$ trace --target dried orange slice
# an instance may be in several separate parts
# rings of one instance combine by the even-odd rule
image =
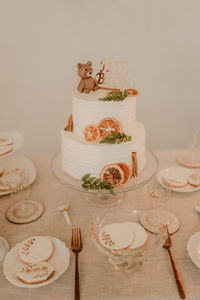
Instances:
[[[99,126],[94,125],[90,125],[88,126],[84,129],[84,133],[86,141],[90,143],[94,143],[98,141],[100,137],[100,131],[98,127]]]
[[[127,89],[128,97],[138,96],[136,95],[138,95],[138,91],[134,89]]]
[[[100,174],[100,178],[102,181],[105,180],[110,183],[113,187],[116,187],[120,185],[124,182],[124,173],[120,166],[117,164],[109,164],[105,166],[104,167]]]
[[[98,126],[100,131],[101,138],[106,138],[106,137],[115,133],[122,132],[122,127],[120,121],[116,120],[118,119],[110,118],[106,118],[102,119]]]
[[[129,164],[123,163],[118,163],[118,164],[122,170],[124,174],[124,181],[121,183],[123,184],[127,183],[129,180],[131,176],[131,171],[129,166],[127,165]]]
[[[119,93],[120,91],[120,89],[113,89],[109,91],[105,94],[107,95],[110,95],[114,93],[115,92]]]

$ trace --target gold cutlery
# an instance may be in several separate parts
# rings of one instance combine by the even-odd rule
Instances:
[[[73,228],[72,230],[71,247],[72,252],[76,253],[75,254],[75,288],[74,293],[75,291],[74,298],[75,300],[79,300],[80,298],[80,293],[79,278],[78,261],[78,255],[81,250],[82,250],[83,246],[82,237],[80,228]]]
[[[165,243],[163,247],[167,249],[168,251],[169,256],[170,258],[171,264],[173,269],[176,282],[180,297],[183,299],[185,299],[186,298],[184,290],[182,284],[182,282],[179,275],[174,259],[172,254],[170,248],[172,245],[172,244],[168,229],[168,227],[166,224],[167,236]]]

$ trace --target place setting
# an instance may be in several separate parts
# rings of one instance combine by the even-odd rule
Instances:
[[[64,219],[64,227],[68,225],[71,234],[66,235],[64,242],[56,236],[46,235],[34,235],[24,239],[16,244],[10,249],[8,243],[4,238],[0,237],[0,258],[3,262],[3,272],[7,280],[12,284],[18,287],[32,289],[42,287],[51,284],[67,271],[70,263],[70,248],[67,247],[66,242],[71,239],[73,242],[71,251],[76,253],[77,241],[77,231],[75,231],[76,234],[74,238],[74,232],[73,221],[70,215],[70,207],[62,193],[59,198],[60,198],[59,202],[64,204],[58,206],[57,213],[61,221]],[[12,190],[10,197],[16,201],[7,209],[5,217],[16,226],[19,226],[28,224],[38,220],[46,210],[42,202],[31,200],[30,189],[30,185],[25,185],[19,189],[20,185],[18,184],[17,190]],[[32,203],[41,205],[36,212],[33,210]],[[4,221],[1,220],[2,226]]]
[[[12,284],[18,287],[31,289],[40,287],[51,284],[67,271],[70,263],[70,250],[66,245],[66,243],[55,237],[49,236],[39,235],[37,236],[32,236],[18,243],[13,247],[10,250],[7,254],[3,262],[3,272],[7,280]],[[71,227],[71,251],[77,257],[83,248],[83,240],[80,228]],[[76,297],[80,293],[78,275],[78,259],[76,257],[75,261],[75,277],[74,284]]]
[[[151,232],[155,232],[155,233],[159,231],[159,227],[164,224],[167,224],[169,233],[173,234],[179,230],[181,226],[181,221],[177,214],[173,210],[173,208],[166,207],[171,198],[171,189],[168,189],[160,184],[157,180],[156,176],[146,185],[146,189],[142,189],[144,200],[140,200],[140,206],[145,208],[143,212],[142,212],[140,217],[140,221],[144,228]]]
[[[15,245],[7,254],[3,264],[3,271],[5,276],[9,282],[19,287],[28,288],[35,288],[43,286],[51,283],[58,279],[67,269],[69,265],[70,257],[70,253],[68,249],[64,243],[58,239],[53,237],[43,236],[33,236]]]
[[[70,263],[70,249],[66,245],[66,241],[70,239],[73,241],[73,245],[75,245],[71,251],[77,252],[76,251],[77,234],[74,239],[74,228],[72,231],[72,219],[70,215],[70,204],[66,200],[64,193],[60,193],[59,200],[60,205],[57,208],[57,213],[59,216],[60,220],[64,219],[64,226],[69,226],[72,233],[71,237],[67,235],[65,242],[55,236],[47,235],[34,235],[24,239],[16,244],[11,248],[5,238],[0,237],[0,261],[3,261],[3,273],[5,277],[11,284],[21,288],[25,288],[32,289],[42,287],[51,284],[67,271]],[[5,171],[3,179],[9,190],[10,199],[13,200],[11,205],[6,208],[5,218],[16,226],[25,225],[36,221],[44,215],[45,211],[44,203],[37,200],[32,199],[30,178],[27,172],[18,168],[11,172]],[[3,227],[5,226],[3,218],[1,221]]]
[[[3,263],[3,271],[5,276],[8,281],[16,286],[24,288],[36,288],[53,283],[56,280],[68,269],[70,262],[70,251],[64,242],[57,238],[49,236],[34,236],[28,238],[14,246],[7,254]],[[72,228],[71,243],[71,251],[77,255],[83,249],[83,242],[80,228]],[[75,288],[78,286],[77,276],[76,275]],[[76,265],[76,272],[78,270]]]

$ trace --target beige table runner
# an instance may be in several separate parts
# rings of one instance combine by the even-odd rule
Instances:
[[[135,273],[121,273],[116,271],[109,263],[107,257],[98,251],[89,237],[89,227],[90,223],[102,210],[102,209],[89,206],[81,200],[81,193],[72,191],[58,182],[52,174],[50,166],[51,156],[31,157],[36,166],[38,174],[35,182],[31,187],[31,194],[29,198],[39,200],[45,205],[46,209],[44,215],[39,219],[32,223],[24,225],[16,225],[8,222],[5,218],[5,212],[7,208],[13,201],[9,196],[4,196],[0,198],[0,235],[7,239],[11,247],[22,240],[28,237],[36,234],[49,235],[57,237],[66,243],[70,249],[71,231],[71,227],[66,225],[65,220],[57,211],[57,207],[67,200],[70,203],[71,209],[70,215],[74,226],[80,226],[83,232],[84,248],[80,256],[80,275],[81,299],[112,299],[116,300],[129,299],[142,299],[146,300],[151,299],[179,299],[179,298],[173,274],[166,250],[162,248],[156,255],[148,259],[141,270]],[[193,193],[172,193],[171,198],[166,207],[177,214],[180,218],[182,223],[181,229],[172,238],[173,244],[172,251],[176,261],[183,283],[187,297],[187,299],[200,299],[200,271],[190,260],[187,254],[186,248],[187,240],[192,234],[200,229],[200,218],[194,211],[195,206],[200,200],[200,192]],[[71,252],[70,265],[67,271],[56,281],[50,285],[36,289],[28,289],[18,288],[9,283],[5,278],[2,272],[2,264],[1,262],[0,283],[0,300],[46,300],[52,299],[61,300],[74,298],[74,257]],[[138,208],[149,204],[143,200],[145,192],[142,187],[141,189],[128,193],[126,199],[121,204],[121,206],[134,206]],[[179,151],[160,151],[156,153],[160,162],[160,168],[176,165],[175,158]]]

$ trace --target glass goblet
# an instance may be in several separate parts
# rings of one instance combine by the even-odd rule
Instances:
[[[187,149],[188,149],[186,154],[185,155],[185,160],[189,163],[195,164],[195,163],[199,164],[200,160],[200,129],[196,128],[193,128],[189,130],[187,136]]]
[[[3,211],[0,217],[0,225],[1,231],[3,235],[4,236],[0,236],[0,261],[2,261],[5,257],[9,249],[9,245],[6,239],[5,240],[6,230],[5,219],[5,215]]]
[[[165,211],[163,208],[161,209],[167,202],[170,199],[171,195],[171,190],[164,187],[160,185],[156,179],[157,178],[153,178],[148,184],[148,196],[151,202],[152,208],[153,208],[150,212],[150,216],[149,220],[156,229],[156,227],[158,228],[163,225],[168,224],[169,224],[170,220],[168,220],[167,215],[166,213],[165,215]]]
[[[11,198],[19,203],[17,207],[16,215],[20,218],[25,218],[29,216],[30,214],[30,209],[29,205],[27,205],[26,201],[28,200],[30,193],[30,187],[29,174],[24,171],[21,175],[14,176],[10,176],[10,174],[4,176],[8,187],[10,191],[10,194]]]
[[[164,187],[160,185],[156,179],[157,178],[153,178],[148,184],[148,194],[151,200],[152,206],[155,208],[163,206],[170,198],[171,196],[171,190]]]

